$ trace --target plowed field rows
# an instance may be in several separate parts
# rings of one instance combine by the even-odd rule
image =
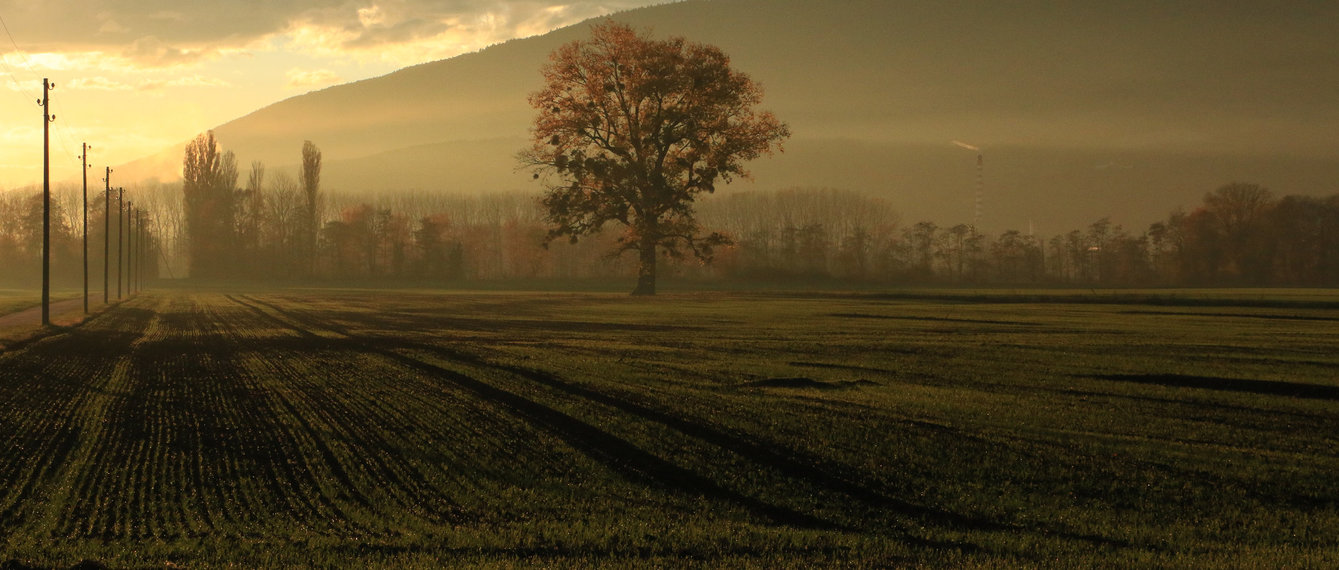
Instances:
[[[90,320],[0,354],[0,559],[33,566],[67,566],[89,558],[114,566],[315,565],[437,566],[442,564],[629,565],[1178,565],[1327,566],[1339,558],[1339,308],[1324,301],[1176,306],[834,296],[680,295],[647,300],[601,295],[346,292],[241,294],[167,292],[142,294]]]

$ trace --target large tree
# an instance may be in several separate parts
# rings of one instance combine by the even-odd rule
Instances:
[[[1257,184],[1232,183],[1221,187],[1204,197],[1204,208],[1216,222],[1219,237],[1217,241],[1223,249],[1225,266],[1221,268],[1225,276],[1243,283],[1257,285],[1267,283],[1270,270],[1270,241],[1268,233],[1268,215],[1274,204],[1273,195],[1269,190]]]
[[[235,241],[233,233],[235,184],[238,176],[235,155],[230,151],[221,153],[213,132],[209,131],[196,137],[186,148],[183,163],[183,191],[190,260],[190,275],[199,278],[221,278],[232,261],[231,252]]]
[[[542,70],[546,86],[528,99],[539,112],[534,124],[532,146],[519,157],[547,185],[543,199],[551,238],[568,237],[573,243],[615,221],[626,228],[618,250],[639,252],[638,282],[634,294],[655,294],[657,251],[676,258],[688,252],[705,261],[710,259],[713,247],[730,242],[717,232],[704,236],[695,218],[694,202],[699,194],[713,192],[717,183],[748,176],[744,163],[773,151],[789,134],[789,128],[769,112],[754,109],[763,96],[760,88],[746,75],[731,68],[729,58],[715,46],[692,43],[680,37],[657,41],[622,24],[609,21],[592,27],[592,37],[559,47]]]

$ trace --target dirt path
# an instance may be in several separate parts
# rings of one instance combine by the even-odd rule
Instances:
[[[0,316],[0,348],[7,342],[26,337],[41,326],[41,314],[43,308],[39,305],[33,307]],[[78,323],[84,319],[82,297],[51,302],[49,309],[50,319],[53,324],[66,326]],[[90,310],[95,313],[107,307],[100,302],[90,299],[89,304]]]

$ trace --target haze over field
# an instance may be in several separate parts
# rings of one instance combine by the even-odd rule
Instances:
[[[1177,205],[1192,205],[1206,192],[1234,179],[1260,182],[1282,193],[1330,193],[1339,174],[1339,143],[1334,140],[1339,114],[1330,95],[1339,89],[1339,52],[1331,47],[1339,32],[1339,10],[1327,3],[1298,3],[1283,9],[1227,6],[1215,3],[1087,5],[1057,8],[1047,3],[906,3],[737,0],[681,3],[622,12],[617,18],[663,35],[679,35],[720,46],[766,89],[764,104],[793,126],[794,135],[784,155],[755,163],[756,187],[833,186],[884,195],[910,220],[972,221],[976,157],[949,144],[955,138],[984,146],[986,159],[984,227],[1059,231],[1106,215],[1136,227],[1157,219]],[[495,189],[534,189],[513,162],[533,115],[524,98],[541,84],[537,69],[555,47],[588,34],[587,25],[578,26],[284,101],[216,129],[221,141],[243,158],[292,165],[301,138],[317,140],[327,152],[329,188],[346,191],[413,188],[470,192]],[[179,153],[168,152],[162,162],[176,166]]]
[[[1271,6],[1215,0],[1057,3],[1034,0],[570,0],[82,0],[0,4],[0,278],[0,568],[549,567],[1332,567],[1339,556],[1339,226],[1339,2],[1301,1]]]
[[[1055,6],[1050,3],[716,0],[683,2],[619,12],[616,18],[656,32],[719,45],[766,90],[764,105],[793,126],[785,154],[753,164],[756,181],[724,190],[825,185],[885,196],[907,221],[971,222],[974,215],[975,155],[949,144],[958,139],[984,147],[985,159],[983,230],[1030,227],[1042,233],[1065,231],[1103,217],[1138,228],[1230,181],[1258,182],[1282,194],[1333,194],[1339,175],[1339,108],[1332,100],[1339,87],[1339,7],[1327,2],[1296,2],[1281,6],[1231,5],[1214,2],[1132,2]],[[319,143],[326,156],[325,188],[334,192],[416,189],[447,192],[537,189],[514,163],[533,115],[524,98],[540,86],[539,67],[556,46],[586,36],[589,26],[578,24],[538,36],[287,99],[216,127],[219,140],[245,164],[258,159],[275,168],[295,164],[304,138]],[[361,20],[345,22],[343,41],[344,61],[360,61],[366,71],[411,57],[405,49],[369,49],[399,29],[419,42],[384,45],[438,46],[416,53],[443,54],[446,35],[409,31],[410,22],[441,22],[441,12],[417,3],[397,4],[396,12],[372,3],[353,9],[303,12],[276,41],[295,45],[312,36],[292,24],[338,13]],[[541,8],[533,3],[508,4],[516,36],[638,2]],[[129,179],[144,176],[174,177],[181,165],[181,143],[187,138],[119,171]],[[262,61],[220,56],[242,74],[218,93],[254,93],[244,87],[252,76],[264,78]],[[400,25],[376,24],[375,14],[398,14]],[[203,120],[188,125],[196,133],[214,125]]]

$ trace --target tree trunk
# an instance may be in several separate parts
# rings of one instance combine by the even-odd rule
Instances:
[[[656,240],[651,237],[643,237],[640,249],[640,257],[637,286],[631,294],[635,296],[643,296],[656,295],[656,265],[657,261],[656,250]]]

